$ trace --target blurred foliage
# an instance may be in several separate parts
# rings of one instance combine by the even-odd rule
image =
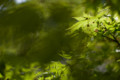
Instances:
[[[120,25],[119,12],[120,14],[119,0],[27,0],[22,3],[18,3],[14,0],[0,0],[0,80],[114,80],[119,80],[120,72]]]

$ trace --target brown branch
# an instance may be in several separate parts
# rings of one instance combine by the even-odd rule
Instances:
[[[108,40],[113,42],[117,43],[120,48],[120,43],[119,42],[114,35],[112,35],[113,39],[107,36],[103,36],[105,35],[102,36],[108,39]]]
[[[112,35],[115,41],[118,45],[120,48],[120,43],[119,42],[114,35]]]
[[[109,36],[106,36],[102,35],[105,37],[109,40],[114,42],[117,43],[117,44],[120,48],[120,43],[119,42],[116,38],[112,33],[110,33],[113,38],[114,39],[107,37]],[[107,28],[105,27],[106,32],[107,30]]]

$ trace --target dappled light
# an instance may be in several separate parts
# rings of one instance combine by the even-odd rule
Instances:
[[[27,1],[25,0],[15,0],[15,2],[19,4]]]

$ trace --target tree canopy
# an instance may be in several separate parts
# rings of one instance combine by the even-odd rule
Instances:
[[[16,0],[1,0],[0,3],[0,80],[119,80],[120,72],[120,15],[120,11],[119,0],[27,0],[17,4]]]

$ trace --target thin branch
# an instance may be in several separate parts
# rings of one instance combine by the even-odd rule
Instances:
[[[114,42],[118,44],[119,48],[120,47],[120,43],[119,42],[116,38],[112,33],[110,33],[113,38],[114,39],[107,37],[109,36],[106,36],[102,35],[105,37],[109,40]],[[105,27],[106,32],[107,30],[107,28]]]
[[[120,45],[120,43],[119,42],[114,35],[112,35],[115,41],[118,45],[119,47]]]
[[[109,38],[111,37],[105,36],[104,35],[102,36],[108,39],[108,40],[113,42],[117,43],[120,48],[120,43],[119,42],[114,35],[111,36],[115,39]]]

